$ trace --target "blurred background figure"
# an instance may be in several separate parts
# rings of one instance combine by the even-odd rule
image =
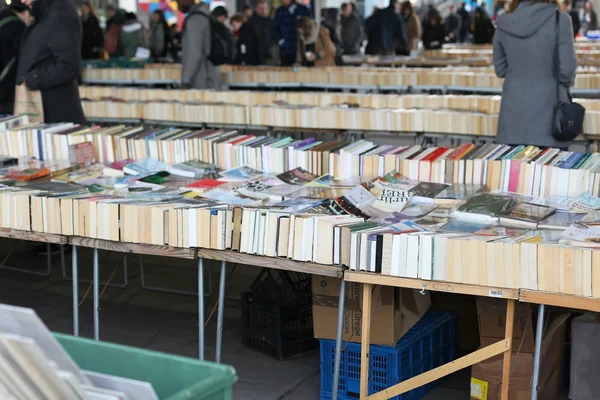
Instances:
[[[475,11],[472,18],[470,28],[471,32],[473,36],[473,44],[488,44],[492,43],[493,37],[495,32],[495,28],[485,9],[478,7]]]
[[[440,13],[433,5],[430,5],[427,13],[423,21],[423,34],[422,38],[424,49],[437,49],[441,48],[444,42],[445,32]]]
[[[341,7],[340,27],[341,35],[341,47],[343,54],[350,55],[355,55],[359,54],[364,35],[363,24],[360,18],[349,3],[343,3]]]
[[[231,27],[234,34],[237,38],[236,43],[236,53],[234,63],[238,65],[261,65],[261,56],[258,36],[254,28],[247,23],[243,14],[237,13],[232,16],[230,20]]]
[[[171,32],[166,20],[164,12],[161,10],[157,10],[153,12],[151,21],[150,30],[149,49],[151,52],[151,56],[155,59],[162,59],[166,58],[170,51],[171,43]]]
[[[243,8],[243,14],[247,21],[251,17],[253,13],[253,11],[250,5],[246,4],[245,4]]]
[[[449,9],[449,14],[445,20],[445,37],[447,42],[451,43],[455,43],[459,41],[460,33],[462,26],[462,20],[459,14],[457,14],[456,6],[452,5]]]
[[[458,39],[461,44],[467,40],[470,24],[470,13],[466,9],[466,2],[462,2],[460,9],[456,12],[461,18],[461,27],[459,33],[459,37]]]
[[[145,48],[147,47],[146,39],[143,26],[138,20],[136,15],[133,13],[127,13],[123,26],[122,26],[119,40],[120,42],[120,53],[122,57],[129,58],[134,58],[138,47]]]
[[[216,19],[216,20],[224,25],[227,25],[227,22],[229,14],[228,10],[223,6],[217,6],[211,13],[212,17]]]
[[[588,0],[585,4],[584,7],[583,24],[585,32],[598,30],[598,22],[597,15],[593,7],[592,2]]]
[[[246,23],[254,28],[258,38],[259,44],[260,58],[263,64],[273,64],[274,62],[272,52],[273,43],[271,38],[271,34],[273,23],[268,14],[268,7],[265,0],[258,0],[256,4],[255,9],[251,16]]]
[[[25,21],[29,20],[29,8],[19,1],[13,0],[7,8],[0,10],[0,114],[13,114],[15,87],[17,76],[17,67],[19,59],[19,54],[22,35],[26,27]]]
[[[99,21],[90,3],[88,2],[83,2],[80,9],[81,14],[82,30],[82,48],[81,46],[82,59],[86,60],[102,58],[102,50],[104,46],[104,36],[100,26]]]
[[[171,55],[172,59],[176,62],[180,61],[180,53],[182,48],[181,45],[181,33],[178,28],[176,23],[170,26],[171,50]]]
[[[296,61],[298,37],[297,36],[296,24],[299,19],[304,17],[311,18],[311,13],[309,9],[303,5],[298,3],[294,0],[281,0],[281,6],[276,10],[273,22],[273,30],[272,34],[273,40],[279,45],[279,54],[281,66],[292,66]]]
[[[305,67],[322,66],[335,66],[336,47],[331,40],[329,30],[323,26],[319,27],[316,22],[304,16],[297,21],[297,34],[298,38],[296,63]]]
[[[422,34],[422,29],[421,22],[419,18],[414,11],[411,1],[407,0],[402,4],[401,11],[405,22],[409,51],[414,51],[418,49],[418,43],[421,38]]]
[[[120,38],[121,30],[126,18],[126,12],[123,10],[118,8],[110,4],[105,7],[106,27],[104,41],[104,48],[111,58],[114,58],[122,56],[120,52]]]
[[[24,33],[21,42],[17,73],[17,85],[24,83],[29,90],[41,92],[45,123],[71,122],[77,124],[86,124],[79,94],[78,84],[81,68],[81,53],[82,31],[80,19],[75,8],[70,0],[36,0],[31,7],[31,14],[35,21]]]
[[[574,37],[576,37],[581,27],[580,19],[579,17],[579,13],[575,10],[572,9],[572,4],[570,0],[564,0],[563,5],[563,11],[568,14],[571,18],[573,29]]]
[[[405,55],[409,54],[409,46],[403,17],[400,16],[400,10],[401,6],[398,0],[390,0],[389,6],[384,9],[378,9],[372,16],[367,19],[366,26],[368,41],[366,52],[368,54],[394,55],[397,54]]]

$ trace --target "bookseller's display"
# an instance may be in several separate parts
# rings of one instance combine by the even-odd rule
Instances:
[[[344,265],[353,270],[410,278],[430,279],[503,288],[524,288],[586,296],[600,297],[600,198],[600,154],[537,148],[533,146],[478,145],[466,144],[454,149],[435,147],[378,146],[368,141],[323,143],[287,138],[257,137],[224,131],[151,130],[140,127],[80,127],[61,124],[35,127],[5,131],[0,137],[36,153],[20,159],[5,157],[5,168],[0,171],[0,227],[39,232],[135,243],[233,251],[328,265]],[[65,155],[78,140],[94,146],[93,159],[74,167],[69,161],[52,161]],[[165,164],[166,153],[180,151]]]

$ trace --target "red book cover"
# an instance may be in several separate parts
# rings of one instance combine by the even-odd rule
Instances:
[[[202,179],[204,180],[197,181],[190,184],[186,186],[187,188],[204,189],[211,189],[215,187],[219,186],[225,183],[224,181],[209,179]]]
[[[30,169],[18,170],[14,170],[9,173],[4,177],[7,179],[11,179],[23,181],[29,181],[41,178],[50,175],[51,171],[46,168],[32,168]]]
[[[521,164],[521,162],[517,160],[512,160],[510,168],[509,182],[508,189],[509,192],[516,192],[518,188],[519,179],[519,175]]]
[[[246,135],[236,140],[229,144],[236,145],[245,141],[251,138],[255,137],[255,135]]]
[[[447,147],[440,147],[428,155],[422,160],[420,161],[426,161],[433,162],[438,159],[441,155],[445,153],[448,149]]]

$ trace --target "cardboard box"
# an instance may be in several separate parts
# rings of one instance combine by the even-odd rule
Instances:
[[[411,328],[419,321],[429,308],[431,303],[429,293],[421,295],[418,290],[394,288],[390,287],[374,286],[372,297],[371,344],[394,345]],[[335,339],[337,331],[337,321],[340,285],[341,279],[327,277],[313,276],[312,284],[313,302],[313,316],[314,334],[316,338]],[[346,294],[343,323],[343,341],[361,342],[362,295],[362,284],[350,282],[346,282],[345,296]]]
[[[480,343],[482,347],[493,344],[505,338],[506,320],[507,301],[503,299],[498,299],[486,297],[477,297],[477,311],[479,323]],[[512,349],[520,349],[521,352],[530,353],[534,351],[534,339],[531,304],[523,303],[517,302],[515,306],[515,312]]]
[[[539,399],[552,400],[558,398],[562,379],[562,369],[563,363],[566,321],[570,314],[559,314],[551,317],[542,342],[541,357],[541,364],[539,384],[540,390]],[[471,399],[480,400],[499,400],[501,396],[503,360],[503,354],[472,366],[471,391]],[[531,396],[531,382],[533,370],[533,353],[518,352],[514,349],[511,360],[511,375],[509,385],[509,400],[528,400]]]

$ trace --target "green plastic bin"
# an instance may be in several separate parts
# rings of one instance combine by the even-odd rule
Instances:
[[[149,382],[161,400],[176,400],[191,399],[214,400],[232,400],[232,385],[236,382],[237,378],[234,368],[230,366],[126,346],[54,333],[56,338],[81,369],[101,373]]]

